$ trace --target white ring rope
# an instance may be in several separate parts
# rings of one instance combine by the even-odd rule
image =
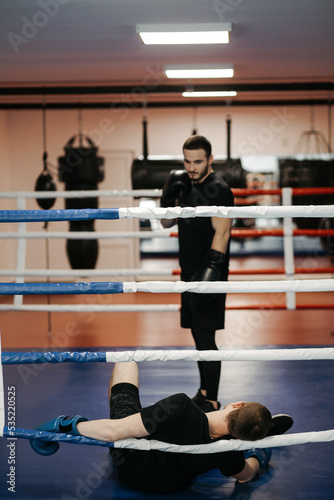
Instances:
[[[305,280],[283,281],[235,282],[184,282],[180,281],[174,282],[162,282],[158,281],[150,282],[123,282],[123,289],[124,293],[148,292],[151,293],[182,293],[186,291],[198,293],[283,293],[288,291],[303,292],[319,292],[334,291],[334,279],[303,279]],[[172,312],[179,311],[179,305],[175,304],[169,304],[151,305],[147,304],[127,305],[107,305],[91,304],[53,305],[49,304],[45,305],[0,304],[0,311],[39,311],[62,312]]]
[[[314,360],[334,360],[334,348],[308,348],[286,349],[272,349],[231,350],[225,349],[216,351],[178,350],[156,350],[116,351],[106,351],[106,362],[121,362],[134,361],[138,362],[149,361],[178,361],[182,360],[189,361],[286,361],[284,360],[293,361],[301,360],[305,361]]]
[[[66,304],[46,304],[48,305],[40,304],[33,305],[9,304],[0,304],[0,311],[50,312],[58,312],[62,313],[69,312],[83,313],[92,312],[99,312],[97,313],[106,312],[179,312],[180,306],[176,304],[162,304],[158,305],[154,304],[135,304],[131,305],[121,304],[117,305],[83,304],[74,304],[70,305]]]
[[[59,239],[63,238],[74,239],[109,239],[120,238],[118,239],[127,238],[149,239],[158,238],[170,238],[175,232],[167,230],[158,230],[153,232],[149,231],[133,231],[111,232],[106,231],[102,232],[88,231],[72,231],[74,232],[67,231],[57,232],[27,231],[18,233],[16,232],[4,232],[0,233],[0,239]]]
[[[123,293],[147,292],[152,293],[181,293],[185,292],[206,293],[258,293],[281,292],[295,291],[296,292],[319,292],[334,291],[334,279],[303,279],[305,280],[283,281],[265,281],[243,282],[227,282],[223,281],[213,282],[202,282],[196,281],[192,282],[176,281],[132,282],[123,282]]]
[[[223,347],[216,351],[201,351],[185,349],[161,350],[162,349],[146,350],[91,352],[93,351],[73,352],[42,352],[4,353],[4,364],[58,363],[67,362],[85,363],[90,362],[104,362],[111,363],[135,361],[138,362],[151,361],[209,361],[293,361],[334,360],[334,348],[305,348],[283,349],[244,349],[232,350]]]
[[[70,269],[72,270],[64,269],[32,269],[21,271],[16,270],[0,269],[0,276],[25,276],[29,277],[33,276],[48,277],[54,277],[58,276],[69,277],[90,277],[97,276],[95,277],[112,276],[153,276],[160,275],[170,276],[174,274],[172,269],[163,268],[158,270],[150,269],[147,270],[139,268],[126,268],[124,269],[93,269],[95,270],[87,269]],[[254,270],[254,274],[256,274],[256,270]]]
[[[145,190],[89,190],[67,191],[54,191],[50,192],[38,191],[3,192],[0,192],[0,198],[16,198],[21,197],[27,199],[37,199],[70,198],[79,198],[83,197],[87,198],[92,197],[146,197],[150,198],[161,197],[162,191],[161,189],[147,189]]]
[[[76,352],[25,352],[3,353],[2,360],[4,365],[15,364],[55,363],[72,362],[79,363],[102,362],[113,363],[134,361],[138,362],[165,361],[239,361],[293,361],[334,360],[334,348],[305,348],[283,349],[244,349],[232,350],[223,347],[218,350],[212,351],[209,350],[203,351],[184,349],[162,350],[158,349],[150,350],[117,351],[95,352],[90,351]]]
[[[197,445],[182,445],[182,446],[165,443],[153,440],[137,439],[130,439],[115,441],[114,448],[133,449],[149,451],[150,450],[158,450],[167,452],[182,453],[189,453],[198,454],[223,452],[235,450],[246,450],[254,448],[269,448],[285,446],[334,441],[334,429],[329,430],[299,433],[268,437],[261,440],[253,441],[243,441],[234,439],[228,440],[221,440],[213,443]]]
[[[83,282],[73,283],[19,283],[13,284],[4,282],[0,284],[0,294],[7,296],[30,295],[97,295],[101,294],[105,295],[142,292],[149,293],[181,293],[188,292],[198,294],[237,293],[285,293],[290,291],[297,292],[323,292],[334,291],[334,279],[305,279],[304,280],[282,281],[227,282],[223,281],[211,282],[193,281],[195,282],[173,281],[121,282],[93,282],[87,283]]]
[[[210,282],[195,281],[193,282],[175,281],[111,282],[95,282],[87,283],[81,282],[69,284],[63,283],[28,283],[20,284],[0,283],[0,295],[18,295],[22,294],[27,295],[84,295],[134,293],[142,292],[149,293],[180,293],[189,292],[198,294],[235,293],[283,293],[291,291],[298,292],[323,292],[334,291],[334,279],[307,279],[286,281],[282,279],[281,281],[258,281],[250,282],[238,281],[228,282],[224,281]]]
[[[292,206],[254,206],[236,207],[214,206],[180,207],[158,208],[138,207],[91,209],[79,209],[75,211],[77,221],[80,215],[86,220],[100,219],[107,220],[114,220],[127,218],[131,219],[135,218],[152,220],[153,219],[164,219],[207,217],[234,218],[256,218],[254,217],[267,218],[304,217],[311,218],[334,217],[334,205],[314,205]],[[46,220],[64,220],[74,220],[73,210],[46,210],[43,216],[43,210],[28,211],[30,210],[20,210],[20,218],[22,219],[25,212],[29,213],[33,212],[35,216],[41,221]],[[2,211],[6,216],[6,222],[10,222],[10,215],[18,215],[18,211]]]
[[[157,208],[140,207],[119,208],[119,218],[161,219],[164,218],[168,219],[181,218],[206,217],[237,218],[259,217],[264,218],[304,217],[334,217],[334,205],[304,205],[302,206],[258,206],[236,207],[212,206]]]

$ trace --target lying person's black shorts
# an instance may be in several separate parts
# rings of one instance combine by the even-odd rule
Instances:
[[[110,408],[110,419],[120,419],[139,412],[141,407],[138,388],[134,385],[130,383],[119,383],[111,387]],[[111,455],[113,464],[119,471],[119,467],[122,470],[122,464],[125,468],[123,482],[127,483],[129,477],[131,478],[132,474],[132,470],[138,471],[138,463],[137,461],[138,453],[144,453],[131,449],[120,449],[110,448],[109,451]],[[122,471],[120,475],[123,476]]]
[[[110,419],[120,419],[139,412],[142,407],[140,401],[138,388],[134,385],[130,383],[118,383],[112,387],[111,391],[110,404]]]

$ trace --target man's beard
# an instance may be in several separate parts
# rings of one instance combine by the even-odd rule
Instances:
[[[199,178],[195,179],[193,179],[191,180],[195,183],[197,183],[202,179],[208,174],[209,164],[207,159],[206,169],[205,167],[205,169],[202,173]]]

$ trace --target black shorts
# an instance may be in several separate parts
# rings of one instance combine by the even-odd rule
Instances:
[[[204,332],[213,331],[224,329],[225,325],[225,312],[226,294],[200,294],[187,292],[181,293],[181,309],[180,313],[181,325],[182,328],[189,328],[195,331],[200,331]],[[191,276],[185,273],[181,273],[181,280],[187,282],[191,280]],[[228,273],[228,269],[225,269],[222,276],[222,281],[227,281]]]
[[[115,385],[111,388],[110,407],[110,419],[118,419],[126,417],[139,412],[141,407],[138,388],[134,385],[130,383],[120,383]],[[126,484],[131,484],[132,478],[137,474],[139,469],[138,464],[138,457],[141,452],[133,449],[125,449],[109,448],[113,465],[116,469],[118,478]]]
[[[226,294],[216,294],[213,299],[208,297],[209,294],[203,294],[199,297],[200,294],[185,292],[181,294],[181,328],[189,328],[195,331],[215,331],[224,328],[225,322],[225,308]]]
[[[111,390],[110,405],[110,419],[120,419],[139,412],[141,407],[138,388],[134,385],[130,383],[120,383],[113,386]]]

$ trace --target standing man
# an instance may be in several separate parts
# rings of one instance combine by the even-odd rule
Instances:
[[[179,259],[182,281],[226,281],[228,277],[229,263],[229,245],[232,220],[228,218],[208,217],[197,217],[186,219],[161,219],[164,228],[169,228],[178,222],[179,244]],[[222,178],[212,170],[212,148],[210,142],[203,136],[196,135],[191,137],[183,144],[184,164],[185,170],[172,171],[164,186],[161,201],[161,207],[180,206],[234,206],[234,199],[231,190]],[[197,350],[218,350],[215,339],[216,330],[224,328],[225,318],[225,306],[226,294],[201,294],[185,292],[181,296],[181,327],[191,329]],[[220,404],[217,400],[221,367],[221,361],[203,361],[198,363],[200,378],[200,388],[192,400],[205,412],[213,411],[219,409]]]

